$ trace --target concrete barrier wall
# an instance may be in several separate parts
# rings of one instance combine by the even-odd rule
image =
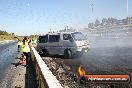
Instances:
[[[37,52],[34,47],[31,47],[31,56],[33,64],[35,71],[37,84],[38,88],[63,88],[59,82],[49,69],[45,63]]]
[[[0,43],[6,43],[11,42],[15,42],[15,40],[2,40],[4,41],[0,41]]]

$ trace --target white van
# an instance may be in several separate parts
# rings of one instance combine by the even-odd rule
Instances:
[[[43,35],[39,36],[38,41],[37,47],[37,51],[42,54],[43,52],[43,55],[47,56],[48,55],[64,55],[65,58],[71,58],[72,55],[78,53],[78,52],[83,54],[83,53],[87,52],[90,47],[88,40],[86,39],[84,35],[80,32],[62,32],[58,33],[50,33]]]

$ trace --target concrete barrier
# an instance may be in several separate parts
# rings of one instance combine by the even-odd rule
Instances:
[[[34,68],[35,71],[37,84],[38,88],[63,88],[59,82],[49,69],[45,63],[37,52],[34,47],[31,47],[31,56]]]
[[[2,40],[4,41],[0,41],[0,43],[6,43],[11,42],[15,42],[15,40]]]

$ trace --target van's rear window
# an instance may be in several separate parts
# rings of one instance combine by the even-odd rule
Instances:
[[[46,36],[39,36],[39,43],[47,43],[48,41],[48,35],[44,35]]]
[[[59,42],[60,38],[60,35],[49,35],[49,42]]]

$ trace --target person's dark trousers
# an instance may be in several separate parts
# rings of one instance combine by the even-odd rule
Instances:
[[[20,52],[20,45],[18,45],[18,52]]]
[[[30,60],[30,52],[23,52],[23,53],[26,57],[26,65],[29,66]]]

